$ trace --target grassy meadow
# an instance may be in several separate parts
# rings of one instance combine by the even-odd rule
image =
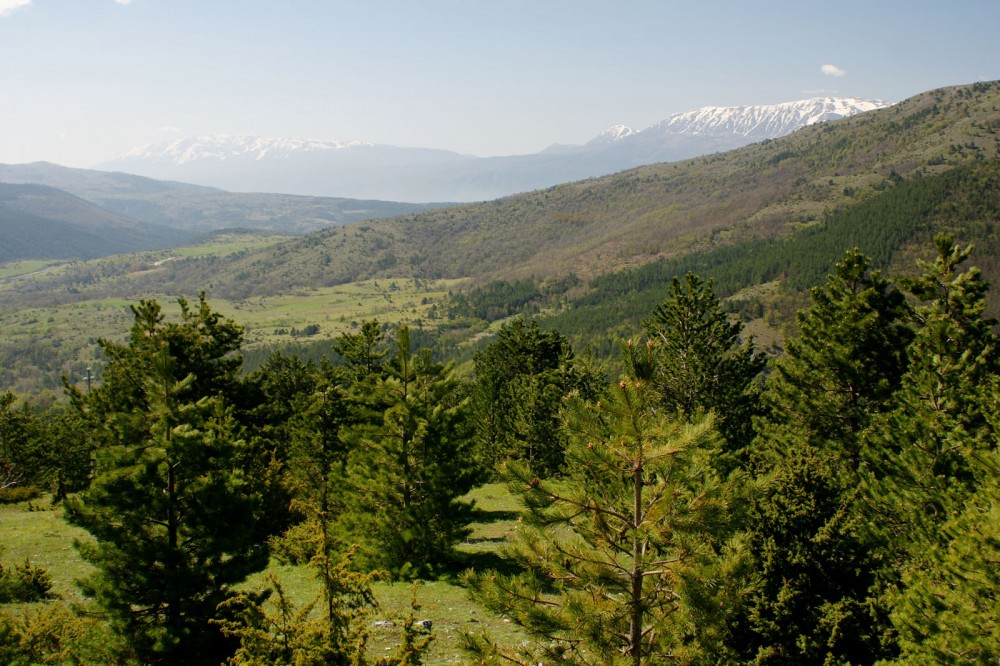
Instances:
[[[288,236],[234,233],[220,234],[205,243],[166,250],[110,257],[86,262],[22,261],[0,265],[0,365],[6,369],[0,383],[17,393],[34,394],[47,390],[58,399],[63,375],[79,386],[85,381],[87,367],[99,370],[103,358],[96,344],[99,338],[125,342],[133,321],[129,306],[142,298],[159,300],[168,319],[179,315],[178,294],[161,291],[139,292],[128,298],[108,292],[102,285],[123,275],[147,278],[179,258],[225,257],[288,240]],[[290,343],[333,339],[370,318],[389,324],[418,324],[430,329],[436,324],[433,308],[439,307],[463,280],[426,280],[402,278],[365,280],[336,286],[306,287],[278,294],[232,300],[215,297],[209,288],[206,295],[213,310],[245,327],[244,350]],[[53,290],[52,283],[65,280],[66,287]],[[47,292],[48,298],[35,297],[36,288]],[[196,301],[198,293],[184,293],[189,302]],[[82,287],[80,275],[89,276]]]
[[[375,583],[373,590],[379,605],[368,620],[371,632],[370,650],[374,657],[383,652],[390,653],[398,642],[400,632],[398,626],[386,628],[374,626],[374,622],[406,616],[413,596],[420,608],[414,612],[417,620],[432,620],[434,638],[426,662],[428,666],[467,663],[459,646],[461,633],[487,631],[504,643],[523,641],[516,627],[468,600],[464,589],[449,579],[417,583]],[[47,604],[88,604],[73,581],[87,575],[92,568],[81,560],[73,544],[74,539],[85,538],[87,533],[64,522],[61,508],[51,506],[48,498],[0,506],[0,543],[5,544],[0,559],[6,567],[27,561],[48,571],[53,581],[53,591],[60,598]],[[520,504],[501,484],[489,484],[473,491],[467,498],[474,500],[479,511],[478,521],[472,524],[472,534],[457,548],[471,566],[481,568],[504,566],[498,551],[515,537],[519,524]],[[300,605],[312,600],[321,592],[319,584],[307,566],[272,563],[268,569],[252,577],[245,585],[252,590],[264,586],[266,576],[275,575],[291,600]],[[42,604],[17,604],[7,609],[16,613],[37,609]]]

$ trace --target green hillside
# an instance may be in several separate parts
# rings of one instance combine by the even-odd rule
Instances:
[[[901,182],[946,171],[958,166],[997,158],[1000,123],[1000,82],[930,91],[889,108],[806,128],[789,136],[731,152],[677,163],[661,164],[476,205],[463,206],[325,230],[280,247],[217,264],[175,264],[163,278],[173,291],[191,292],[210,282],[220,295],[235,297],[379,277],[470,278],[481,283],[496,278],[543,278],[573,275],[585,280],[626,267],[748,241],[786,236],[797,228],[822,221],[826,215],[864,201]]]
[[[43,185],[0,183],[0,263],[25,259],[88,259],[139,250],[166,247],[191,239],[192,233],[163,227],[156,227],[123,217],[63,191]]]
[[[25,369],[39,350],[25,321],[42,317],[71,322],[66,309],[102,312],[92,304],[122,304],[152,295],[170,302],[177,295],[195,296],[202,291],[254,331],[248,348],[253,352],[294,343],[302,353],[329,352],[328,339],[375,312],[384,321],[418,323],[425,341],[459,359],[468,358],[492,321],[518,313],[534,314],[602,354],[617,334],[634,332],[673,276],[693,271],[713,280],[732,311],[755,323],[749,329],[776,344],[808,287],[818,283],[844,251],[856,245],[890,273],[909,273],[936,231],[950,230],[959,242],[976,243],[974,259],[991,281],[1000,280],[995,226],[999,218],[1000,81],[930,91],[883,110],[806,128],[786,137],[733,151],[676,163],[660,164],[492,201],[325,229],[307,236],[224,251],[215,249],[121,257],[75,265],[0,284],[0,330],[8,331],[0,368],[16,356]],[[271,328],[254,313],[283,299],[311,298],[321,302],[326,289],[363,282],[352,314],[343,302],[310,309]],[[81,333],[59,326],[45,328],[53,354],[65,354],[52,368],[94,361]],[[276,331],[320,326],[320,338],[291,340]],[[388,287],[397,283],[410,293],[405,298]],[[105,330],[97,317],[90,331]],[[995,294],[989,310],[1000,313]]]

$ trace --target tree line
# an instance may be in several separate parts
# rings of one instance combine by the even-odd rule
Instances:
[[[212,311],[203,294],[196,305],[181,300],[180,321],[167,321],[155,300],[133,306],[134,322],[127,344],[100,342],[107,359],[101,383],[89,391],[68,387],[69,406],[52,413],[18,405],[10,392],[0,402],[3,492],[38,487],[64,503],[66,519],[90,533],[76,548],[96,568],[81,586],[118,642],[89,663],[294,664],[377,663],[365,650],[364,618],[374,578],[417,579],[452,575],[469,565],[454,550],[476,515],[465,493],[487,480],[501,479],[523,503],[525,528],[506,552],[504,570],[467,569],[459,578],[475,600],[522,627],[532,640],[508,646],[483,633],[465,635],[469,657],[481,663],[623,664],[986,663],[1000,655],[1000,454],[997,436],[1000,417],[996,322],[984,315],[987,286],[978,269],[965,267],[972,251],[941,235],[916,278],[890,280],[858,249],[847,252],[797,315],[797,332],[780,358],[768,358],[726,313],[712,283],[692,273],[672,279],[665,296],[643,319],[642,334],[621,342],[620,375],[613,381],[578,358],[564,334],[521,319],[510,320],[474,359],[474,375],[464,379],[411,342],[410,330],[367,321],[335,342],[338,365],[275,353],[253,373],[241,374],[242,328]],[[295,609],[277,581],[252,593],[237,586],[276,556],[313,567],[320,589],[315,604]],[[25,642],[40,631],[5,613],[0,620],[0,653],[12,664],[27,663]],[[431,637],[408,621],[398,652],[381,663],[419,664]],[[55,643],[74,641],[50,628]]]

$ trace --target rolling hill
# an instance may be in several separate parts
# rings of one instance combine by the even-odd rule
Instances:
[[[572,276],[585,282],[609,272],[711,248],[786,236],[801,227],[817,223],[834,210],[855,206],[900,182],[941,173],[962,165],[995,160],[1000,146],[1000,82],[931,91],[885,109],[799,130],[784,138],[758,143],[735,151],[680,162],[659,164],[488,202],[328,229],[260,252],[213,264],[195,261],[174,264],[155,279],[175,292],[190,293],[210,283],[221,296],[236,297],[378,277],[469,278],[478,283],[498,278],[546,280]]]
[[[0,183],[0,262],[24,259],[89,259],[134,251],[173,246],[192,239],[194,234],[185,231],[145,224],[108,211],[94,204],[52,187],[30,184],[23,185]]]
[[[189,238],[196,234],[231,228],[256,228],[280,233],[303,234],[336,225],[433,209],[444,204],[414,204],[399,202],[301,196],[268,193],[238,194],[212,188],[121,173],[69,168],[49,163],[40,162],[20,165],[0,165],[0,183],[44,185],[62,190],[98,206],[113,214],[162,228],[192,233],[177,234],[177,238]]]
[[[979,248],[974,260],[995,284],[1000,275],[1000,81],[932,90],[885,109],[804,128],[787,136],[728,152],[679,162],[658,164],[500,199],[330,228],[255,250],[158,262],[122,260],[87,264],[5,285],[0,291],[0,312],[15,313],[25,307],[58,320],[61,309],[134,300],[140,297],[206,294],[251,311],[285,294],[321,294],[339,284],[384,280],[379,297],[391,308],[392,297],[385,287],[397,279],[425,283],[448,279],[446,290],[457,290],[455,280],[464,280],[461,294],[406,307],[432,337],[457,327],[474,334],[486,325],[479,321],[517,312],[540,312],[577,341],[586,342],[635,329],[674,275],[690,270],[715,280],[735,310],[779,328],[802,301],[803,290],[818,282],[845,250],[856,245],[892,272],[912,271],[916,257],[925,257],[935,231],[948,231]],[[337,319],[322,324],[327,334],[349,325],[352,315],[339,309]],[[15,348],[0,349],[0,370],[13,357],[29,358]],[[991,294],[990,310],[1000,312],[997,294]],[[81,341],[69,347],[82,354]]]

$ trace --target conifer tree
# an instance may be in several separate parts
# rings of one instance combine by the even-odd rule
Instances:
[[[348,496],[342,523],[349,537],[366,546],[358,556],[373,567],[384,568],[397,578],[421,577],[438,571],[452,560],[454,545],[467,534],[472,515],[470,503],[458,499],[477,483],[481,475],[474,462],[467,401],[461,399],[459,387],[449,368],[433,361],[428,352],[411,353],[408,328],[402,327],[397,334],[397,354],[374,387],[373,402],[381,407],[374,422],[353,427],[345,436],[351,439],[347,478]]]
[[[917,553],[902,575],[900,592],[893,599],[892,621],[898,632],[901,651],[899,663],[911,665],[970,663],[981,664],[994,662],[1000,652],[1000,511],[1000,452],[995,445],[991,449],[977,453],[975,464],[984,481],[968,496],[958,512],[941,523],[936,540]],[[1000,407],[995,397],[993,407]]]
[[[569,341],[557,331],[541,331],[537,322],[526,323],[518,317],[502,327],[493,343],[474,356],[475,378],[471,391],[477,445],[486,464],[495,471],[509,460],[524,460],[539,476],[549,476],[559,471],[563,462],[564,435],[559,426],[559,410],[562,398],[573,390],[579,389],[590,395],[596,382],[591,375],[577,364]]]
[[[753,436],[752,418],[758,410],[759,397],[755,380],[766,366],[765,356],[756,352],[752,339],[741,341],[742,325],[739,321],[730,321],[714,292],[711,279],[706,283],[692,273],[687,273],[683,284],[675,275],[667,297],[644,323],[648,335],[659,340],[656,383],[665,405],[687,418],[695,418],[700,411],[715,410],[717,427],[724,438],[726,455],[716,463],[723,474],[744,460],[743,455]]]
[[[976,267],[960,273],[958,267],[970,257],[971,247],[959,248],[949,236],[939,236],[935,242],[937,253],[934,263],[920,262],[924,274],[907,282],[911,292],[923,302],[915,311],[919,327],[908,352],[909,368],[895,397],[896,407],[873,425],[866,450],[870,500],[878,516],[878,524],[888,531],[890,540],[900,546],[924,549],[940,523],[950,517],[982,480],[975,475],[973,463],[975,452],[995,446],[996,433],[991,429],[979,395],[998,368],[997,340],[992,330],[995,320],[984,317],[986,285]]]
[[[893,395],[907,366],[906,349],[913,335],[909,326],[910,312],[903,294],[876,270],[871,270],[868,258],[855,249],[847,252],[823,286],[811,290],[811,306],[797,314],[798,335],[786,341],[787,353],[776,366],[764,397],[768,408],[769,440],[779,435],[775,430],[788,430],[806,438],[810,443],[843,460],[848,467],[856,468],[860,460],[860,436],[874,415],[891,409]],[[773,447],[780,457],[784,449]]]
[[[239,328],[212,313],[203,299],[196,313],[182,301],[182,323],[164,323],[158,302],[146,300],[133,309],[135,320],[127,346],[102,343],[110,358],[102,386],[87,395],[73,395],[96,444],[95,476],[89,488],[67,502],[67,520],[86,529],[93,537],[77,543],[83,558],[97,569],[81,583],[85,594],[94,598],[140,657],[150,663],[218,664],[230,647],[208,620],[216,616],[216,608],[246,576],[267,566],[268,552],[258,528],[260,499],[254,486],[233,466],[239,447],[237,428],[225,400],[225,390],[235,385],[237,368],[228,355],[239,349]]]
[[[812,306],[798,314],[799,336],[787,341],[787,355],[775,363],[764,394],[768,410],[754,446],[757,471],[766,479],[765,487],[749,513],[747,540],[761,584],[742,611],[730,621],[728,642],[734,661],[753,663],[871,663],[893,654],[887,608],[881,600],[879,571],[885,566],[883,544],[871,534],[858,495],[862,435],[876,416],[889,410],[906,368],[906,347],[912,337],[906,300],[857,250],[850,250],[821,287],[811,290]]]
[[[998,538],[998,444],[997,339],[991,328],[996,322],[984,316],[986,284],[975,267],[961,272],[959,266],[970,257],[971,247],[958,247],[948,235],[935,239],[937,255],[933,263],[920,262],[924,272],[906,285],[922,303],[915,309],[919,328],[909,350],[909,369],[896,396],[896,408],[874,423],[867,441],[866,500],[873,514],[871,523],[888,546],[894,572],[902,571],[889,596],[904,658],[907,663],[971,663],[999,652],[1000,624],[996,595]]]
[[[569,438],[565,479],[540,480],[524,463],[510,465],[510,489],[522,498],[530,512],[517,549],[510,553],[526,570],[519,576],[469,572],[463,577],[474,598],[522,626],[538,643],[516,647],[500,647],[487,636],[467,634],[467,650],[489,663],[622,664],[688,663],[717,647],[720,610],[734,599],[733,588],[739,586],[739,548],[728,544],[742,500],[741,479],[736,475],[722,482],[710,464],[719,442],[708,415],[686,421],[662,406],[651,378],[653,354],[633,348],[630,341],[626,351],[626,375],[601,401],[587,401],[575,395],[567,404],[565,425]]]

